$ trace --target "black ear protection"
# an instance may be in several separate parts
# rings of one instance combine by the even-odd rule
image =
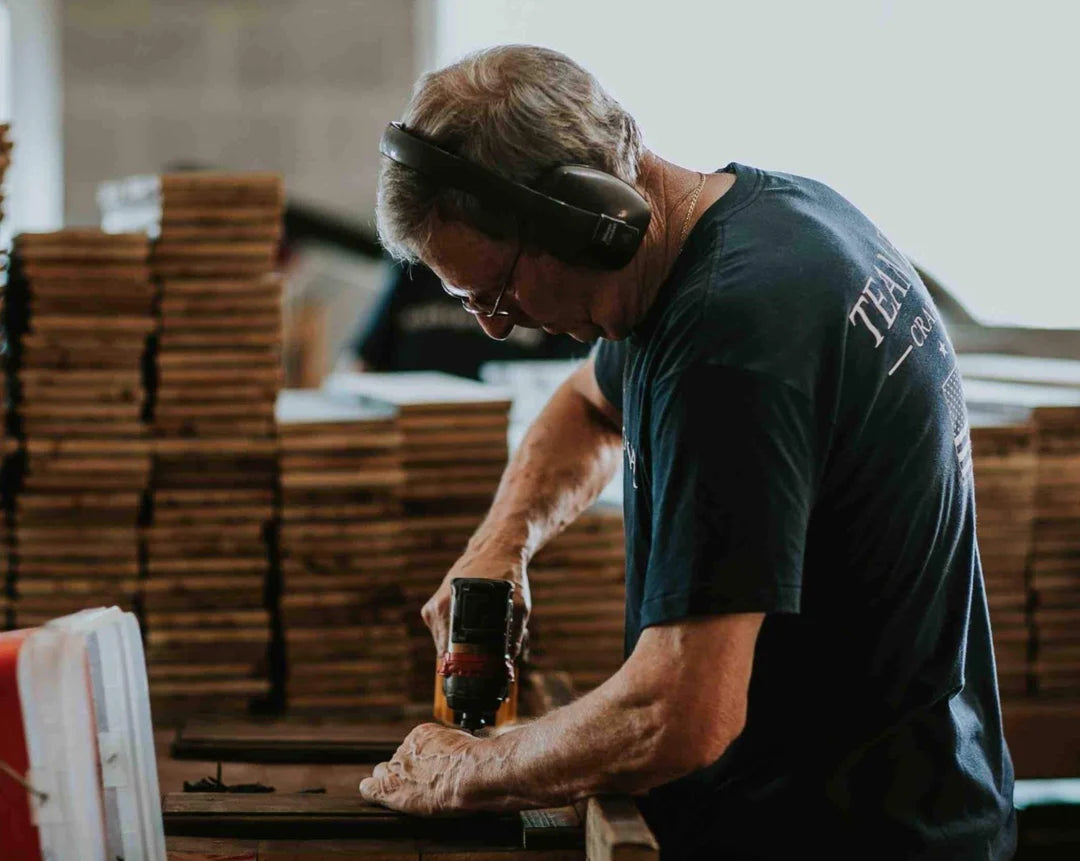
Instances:
[[[532,187],[509,180],[490,170],[453,154],[405,129],[401,123],[391,122],[380,140],[380,152],[392,160],[424,175],[441,185],[455,188],[514,211],[527,223],[530,237],[541,247],[564,262],[601,269],[620,270],[630,261],[643,241],[651,216],[649,204],[639,192],[626,182],[601,170],[579,165],[553,167]]]

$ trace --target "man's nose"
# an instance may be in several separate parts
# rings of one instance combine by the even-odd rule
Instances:
[[[488,317],[477,315],[475,318],[482,329],[489,337],[502,342],[508,338],[514,327],[514,323],[511,317],[503,316]]]

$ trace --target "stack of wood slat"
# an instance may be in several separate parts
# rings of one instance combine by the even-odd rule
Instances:
[[[270,693],[269,651],[271,632],[267,590],[271,563],[271,525],[277,476],[274,439],[156,439],[153,485],[153,521],[147,536],[147,578],[143,587],[152,701],[156,719],[170,720],[198,713],[236,713],[246,711],[253,700]]]
[[[410,690],[413,702],[431,702],[436,654],[430,635],[420,616],[420,609],[461,554],[491,502],[506,463],[509,398],[503,389],[440,373],[412,372],[391,374],[337,374],[328,379],[325,389],[335,397],[360,397],[392,405],[401,437],[404,484],[402,495],[408,537],[404,571],[400,581],[405,597],[406,620],[409,624],[411,657]]]
[[[572,677],[575,689],[586,691],[602,683],[622,665],[624,644],[625,572],[624,530],[621,507],[599,504],[587,511],[536,555],[528,569],[533,601],[530,631],[530,661],[540,669],[567,671]]]
[[[971,416],[979,540],[990,603],[1002,697],[1054,698],[1080,695],[1080,362],[975,354],[959,357]],[[1020,639],[1017,617],[1017,566],[1024,568],[1027,671],[1024,686],[1015,671]]]
[[[1034,412],[1039,464],[1035,526],[1031,567],[1031,584],[1034,591],[1035,667],[1035,686],[1039,696],[1080,698],[1080,406],[1038,407]]]
[[[1027,581],[1027,569],[1031,552],[1037,466],[1034,427],[1027,421],[999,421],[996,416],[974,411],[969,414],[973,459],[979,548],[990,610],[1000,693],[1002,697],[1024,697],[1029,691],[1033,640],[1029,614],[1030,592]]]
[[[153,288],[149,278],[147,236],[139,234],[108,235],[91,229],[71,229],[48,234],[22,234],[16,238],[6,317],[12,342],[8,366],[14,370],[17,422],[25,439],[25,463],[13,514],[18,551],[15,560],[16,624],[26,626],[91,605],[111,604],[132,608],[139,585],[139,515],[149,478],[150,454],[144,410],[146,396],[142,370],[149,336],[154,327]]]
[[[277,402],[281,474],[281,610],[286,648],[288,709],[291,713],[354,714],[404,708],[408,699],[409,652],[401,578],[406,563],[401,498],[404,476],[401,465],[401,438],[390,407],[333,399],[319,390],[283,390]]]
[[[153,354],[155,373],[151,395],[154,438],[152,525],[148,528],[144,604],[152,700],[156,720],[170,720],[198,712],[239,712],[269,692],[271,617],[268,596],[273,544],[272,525],[278,480],[273,409],[281,377],[281,279],[273,270],[282,226],[283,188],[276,174],[187,173],[123,179],[98,188],[104,223],[111,228],[138,224],[156,237],[150,262],[159,290],[160,327]]]
[[[196,712],[237,712],[269,693],[270,616],[267,591],[271,560],[271,528],[278,475],[273,411],[281,372],[281,279],[273,270],[282,221],[283,191],[279,175],[194,173],[160,177],[160,229],[150,260],[160,291],[160,330],[157,345],[153,419],[155,442],[152,527],[149,531],[145,605],[150,644],[150,679],[156,715],[168,718]],[[166,642],[176,660],[162,660],[156,646]],[[223,646],[216,656],[202,648],[216,639]],[[185,639],[191,646],[183,660]]]

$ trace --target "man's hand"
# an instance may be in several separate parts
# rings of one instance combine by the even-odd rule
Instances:
[[[483,740],[463,731],[428,722],[414,728],[397,750],[390,761],[378,764],[370,777],[360,782],[359,791],[364,799],[406,813],[422,815],[449,814],[468,810],[467,778],[471,765],[469,754],[474,745],[482,744]]]
[[[511,640],[511,659],[515,659],[521,651],[526,632],[526,626],[531,610],[531,598],[526,571],[520,558],[488,552],[472,552],[468,549],[447,574],[439,588],[422,608],[421,615],[432,633],[437,655],[441,657],[448,647],[450,624],[451,581],[460,577],[508,580],[514,584],[513,604],[514,612]]]

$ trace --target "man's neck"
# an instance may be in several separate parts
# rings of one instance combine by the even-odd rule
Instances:
[[[604,330],[626,333],[644,320],[679,256],[684,240],[702,214],[732,186],[735,177],[727,174],[704,174],[705,182],[702,186],[703,175],[666,161],[651,153],[647,152],[638,184],[653,211],[646,237],[641,248],[627,267],[616,275],[616,290],[604,291],[609,306],[598,310],[614,324]]]

